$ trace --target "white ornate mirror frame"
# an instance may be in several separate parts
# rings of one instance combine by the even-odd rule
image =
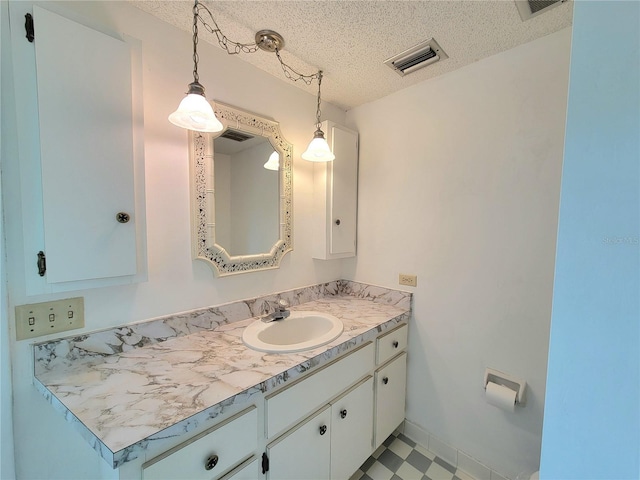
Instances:
[[[279,123],[215,101],[215,113],[225,128],[221,132],[212,134],[189,131],[192,226],[192,250],[194,259],[206,261],[211,266],[217,276],[222,276],[278,268],[281,260],[285,254],[292,250],[292,146],[281,134]],[[280,154],[279,187],[280,202],[279,225],[280,237],[268,253],[230,256],[225,248],[216,243],[215,222],[214,155],[214,140],[228,128],[266,137],[276,151]]]

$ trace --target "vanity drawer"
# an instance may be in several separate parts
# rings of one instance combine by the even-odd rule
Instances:
[[[267,411],[267,437],[270,438],[279,433],[292,424],[323,404],[327,402],[366,375],[372,368],[374,364],[374,343],[369,343],[357,350],[339,359],[335,362],[300,380],[289,387],[274,394],[266,399]]]
[[[376,340],[377,346],[377,351],[376,364],[381,365],[402,351],[407,348],[407,336],[408,328],[407,324],[405,324],[383,335]]]
[[[195,480],[216,478],[227,470],[250,456],[257,449],[257,411],[256,406],[231,418],[159,456],[143,465],[143,480],[172,479],[186,479]],[[217,463],[211,468],[207,470],[207,462],[214,455],[218,456]]]

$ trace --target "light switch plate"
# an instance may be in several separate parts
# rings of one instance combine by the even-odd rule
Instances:
[[[399,283],[400,285],[404,285],[416,287],[417,285],[417,277],[416,275],[406,274],[399,274]]]
[[[77,297],[68,299],[40,303],[23,305],[15,307],[16,326],[16,332],[17,340],[22,340],[84,327],[84,301],[83,297]]]

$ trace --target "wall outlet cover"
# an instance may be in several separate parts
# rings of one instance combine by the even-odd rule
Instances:
[[[416,287],[417,285],[417,275],[407,274],[399,274],[399,283],[400,285],[404,285]]]

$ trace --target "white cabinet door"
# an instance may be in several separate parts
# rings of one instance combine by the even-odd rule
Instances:
[[[331,436],[331,480],[347,480],[369,456],[372,450],[373,422],[373,377],[368,377],[349,392],[332,403]]]
[[[34,5],[33,14],[37,40],[34,44],[36,57],[45,239],[45,253],[47,257],[47,282],[52,283],[131,275],[136,275],[136,218],[134,194],[131,58],[129,44]],[[119,211],[130,215],[127,224],[117,221]]]
[[[375,393],[376,397],[375,414],[375,445],[376,449],[404,420],[405,412],[406,384],[406,353],[403,353],[389,363],[378,370],[375,374]]]
[[[356,250],[357,192],[358,157],[358,133],[329,121],[325,121],[322,125],[323,130],[326,134],[328,142],[336,158],[331,162],[318,163],[314,165],[314,234],[313,257],[319,259],[345,258],[355,256]]]
[[[267,447],[267,454],[269,458],[268,480],[329,480],[330,476],[331,408],[328,404],[325,408]]]

